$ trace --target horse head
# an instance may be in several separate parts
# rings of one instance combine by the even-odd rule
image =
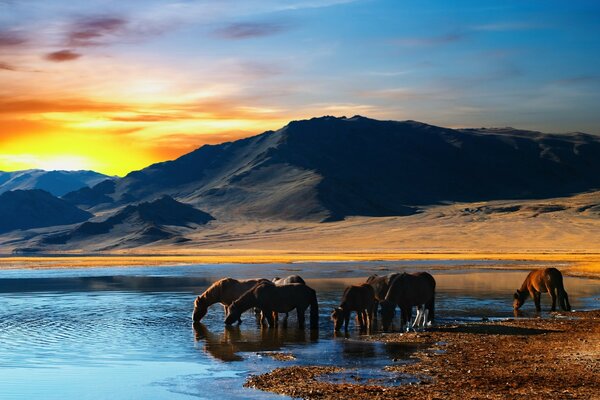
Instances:
[[[392,302],[388,300],[384,300],[384,301],[380,303],[381,307],[382,325],[384,331],[389,330],[393,317],[394,317],[396,305]]]
[[[333,310],[331,314],[331,318],[334,323],[334,330],[337,331],[341,330],[342,325],[344,320],[343,313],[343,309],[339,307],[338,307]]]
[[[194,302],[194,308],[192,318],[194,323],[197,323],[206,315],[208,308],[206,301],[203,297],[199,296],[198,295]]]
[[[232,325],[235,321],[240,321],[241,313],[238,307],[234,301],[231,305],[227,306],[226,311],[225,325]]]
[[[523,304],[525,300],[527,293],[526,291],[522,291],[518,289],[517,289],[513,297],[513,306],[514,310],[518,310]]]

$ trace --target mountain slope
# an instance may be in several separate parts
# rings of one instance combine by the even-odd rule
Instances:
[[[91,214],[76,207],[44,191],[35,189],[37,190],[20,190],[10,191],[0,194],[0,232],[5,232],[17,229],[27,229],[71,224],[84,221],[90,218]]]
[[[157,164],[131,173],[117,182],[112,193],[106,195],[114,202],[104,207],[151,199],[163,193],[208,211],[219,219],[336,220],[355,215],[370,216],[410,215],[418,211],[419,207],[447,202],[465,202],[508,199],[545,198],[563,196],[600,187],[600,138],[591,135],[579,134],[556,135],[510,129],[453,130],[412,121],[379,121],[357,116],[352,118],[325,117],[292,122],[278,131],[271,131],[249,138],[214,146],[204,146],[176,160]]]
[[[33,170],[23,170],[25,171],[3,172],[0,171],[0,193],[13,190],[19,190],[40,189],[48,192],[55,196],[61,196],[64,194],[81,188],[95,185],[110,177],[93,171],[55,171]]]
[[[42,240],[44,244],[56,244],[61,245],[76,242],[91,242],[92,246],[127,247],[145,244],[164,239],[179,238],[181,234],[200,225],[204,225],[214,219],[212,216],[189,205],[178,202],[168,196],[164,196],[154,201],[141,203],[136,205],[130,205],[120,210],[113,215],[101,222],[85,222],[69,232],[46,236]]]

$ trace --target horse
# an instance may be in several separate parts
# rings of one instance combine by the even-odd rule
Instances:
[[[373,288],[375,292],[374,320],[375,326],[377,325],[377,319],[378,307],[379,303],[384,301],[386,295],[390,284],[400,273],[391,273],[384,276],[379,276],[375,273],[367,278],[366,283],[370,284]]]
[[[353,285],[346,288],[343,294],[340,306],[336,308],[332,311],[331,317],[334,323],[334,330],[339,332],[343,323],[345,332],[348,331],[349,318],[352,311],[356,312],[360,330],[372,330],[373,311],[375,306],[375,291],[370,284],[365,283],[361,285]]]
[[[401,330],[412,317],[412,307],[424,305],[423,308],[428,310],[428,317],[432,322],[434,318],[435,298],[435,291],[436,283],[434,278],[428,272],[419,272],[417,273],[403,273],[396,277],[391,283],[384,300],[381,304],[382,312],[382,322],[384,331],[388,330],[391,324],[396,306],[399,306],[401,311]]]
[[[301,284],[306,284],[303,278],[302,278],[298,275],[291,275],[285,278],[275,277],[272,281],[275,285],[280,286],[288,284],[296,283]]]
[[[277,286],[281,286],[283,285],[295,283],[304,285],[306,284],[303,278],[302,278],[298,275],[290,275],[289,277],[283,278],[277,277],[273,278],[272,282]],[[286,326],[288,321],[289,313],[286,313],[286,314],[283,321],[283,325]],[[278,323],[278,317],[279,316],[275,315],[274,316],[275,323]]]
[[[262,315],[266,318],[269,327],[275,327],[273,313],[287,313],[292,310],[296,309],[297,313],[299,328],[303,330],[305,321],[305,311],[310,305],[310,329],[318,329],[318,303],[315,290],[303,284],[292,284],[277,286],[270,283],[259,283],[230,304],[227,308],[227,315],[224,323],[229,325],[238,320],[241,314],[252,307],[257,307],[262,311]],[[261,326],[263,322],[261,317]]]
[[[267,283],[272,284],[269,280],[261,278],[260,279],[238,280],[229,277],[221,279],[213,284],[203,293],[195,299],[192,317],[194,323],[199,322],[206,314],[209,307],[216,303],[221,303],[225,307],[229,305],[247,291],[259,283]],[[241,324],[241,318],[237,321]]]
[[[548,292],[550,294],[552,301],[551,311],[556,311],[556,306],[557,298],[561,309],[565,311],[571,311],[567,293],[564,288],[562,274],[557,268],[546,268],[532,271],[528,274],[520,289],[515,292],[513,304],[514,310],[518,310],[529,296],[533,298],[537,312],[541,311],[540,301],[542,293]]]

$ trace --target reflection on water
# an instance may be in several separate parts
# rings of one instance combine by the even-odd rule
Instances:
[[[339,302],[345,286],[361,282],[372,273],[383,273],[401,266],[408,270],[425,269],[426,265],[405,263],[305,263],[291,265],[295,272],[306,278],[308,284],[317,290],[320,304],[320,331],[316,332],[298,330],[292,320],[288,329],[260,329],[252,312],[244,314],[242,326],[225,327],[222,306],[214,305],[201,323],[192,328],[191,315],[193,298],[222,276],[241,278],[284,276],[290,264],[197,266],[153,268],[120,268],[44,271],[0,271],[0,395],[13,399],[39,397],[44,399],[167,398],[282,398],[277,396],[241,387],[248,374],[261,373],[281,365],[314,364],[347,367],[361,379],[388,379],[377,374],[383,367],[409,358],[418,348],[406,345],[363,342],[355,330],[347,337],[334,337],[329,313]],[[526,276],[524,271],[474,271],[462,272],[432,271],[438,283],[436,306],[438,321],[475,320],[512,317],[512,294]],[[574,309],[596,308],[600,287],[596,281],[566,277],[564,282]],[[297,356],[293,361],[279,361],[263,356],[265,352],[287,352]],[[527,302],[523,308],[524,315],[533,314],[533,303]],[[542,309],[549,310],[550,300],[548,295],[542,298]],[[343,374],[335,378],[342,381],[349,376]]]

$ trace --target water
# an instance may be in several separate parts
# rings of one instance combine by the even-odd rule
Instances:
[[[410,377],[389,376],[381,372],[384,366],[406,361],[417,348],[409,345],[363,342],[354,330],[349,337],[334,337],[328,313],[338,304],[345,285],[362,282],[371,273],[387,274],[389,270],[430,270],[438,283],[436,313],[438,322],[464,321],[512,317],[512,294],[525,277],[524,271],[486,271],[474,269],[455,271],[435,270],[436,266],[489,266],[490,262],[429,261],[391,263],[321,263],[246,265],[230,265],[52,270],[22,270],[0,271],[0,398],[15,399],[43,398],[48,399],[151,399],[158,398],[189,399],[200,398],[245,399],[282,398],[275,395],[242,387],[246,377],[286,365],[320,365],[343,366],[351,372],[331,376],[332,381],[369,380],[410,381]],[[197,329],[191,328],[192,299],[215,280],[225,276],[240,278],[285,276],[299,273],[318,293],[320,305],[320,329],[317,334],[295,329],[295,318],[291,314],[289,329],[260,330],[252,314],[244,314],[242,326],[225,328],[222,306],[214,305]],[[594,280],[566,278],[565,284],[574,309],[597,308],[600,295],[600,285]],[[270,356],[274,351],[292,354],[296,358],[290,361],[277,361]],[[533,314],[533,303],[529,301],[524,305],[525,314]],[[543,296],[542,309],[549,309],[549,296]]]

